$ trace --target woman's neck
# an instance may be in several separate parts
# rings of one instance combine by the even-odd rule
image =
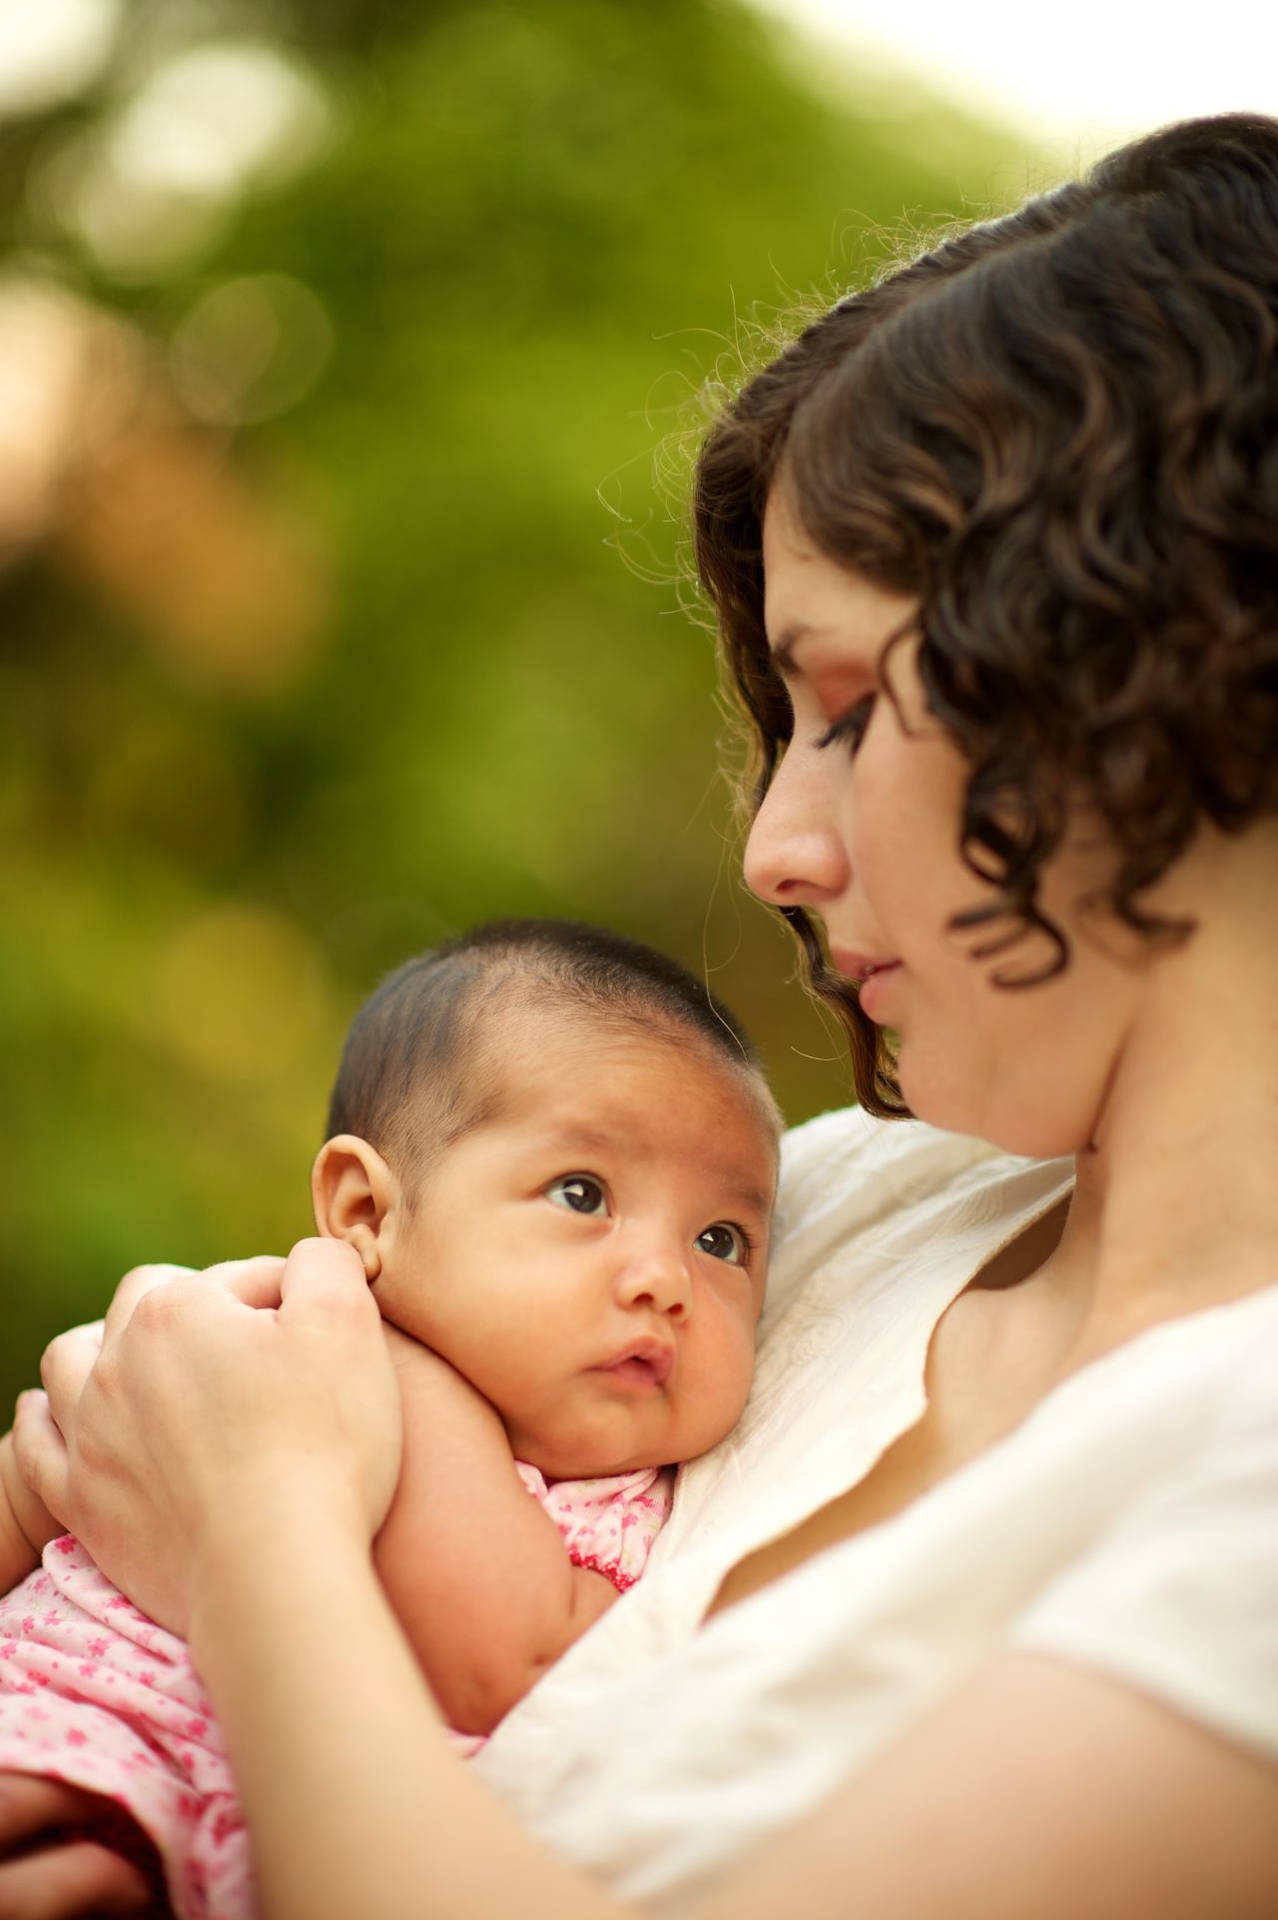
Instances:
[[[1086,1301],[1088,1336],[1108,1343],[1139,1326],[1218,1304],[1278,1281],[1278,1005],[1272,949],[1263,922],[1273,916],[1274,864],[1266,859],[1250,890],[1231,889],[1232,911],[1215,900],[1183,947],[1149,962],[1149,989],[1116,1064],[1092,1145],[1078,1156],[1078,1190],[1054,1264],[1061,1283]]]

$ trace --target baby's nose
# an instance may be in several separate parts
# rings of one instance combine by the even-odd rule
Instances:
[[[651,1248],[628,1264],[620,1279],[619,1296],[626,1306],[648,1305],[657,1311],[678,1318],[686,1314],[691,1303],[691,1278],[688,1259],[684,1250],[672,1244]]]

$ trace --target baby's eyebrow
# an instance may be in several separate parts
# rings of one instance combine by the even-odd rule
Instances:
[[[773,1194],[769,1191],[765,1191],[752,1182],[733,1188],[733,1198],[747,1210],[766,1218],[770,1215],[773,1203]]]
[[[770,1217],[774,1200],[774,1189],[763,1187],[747,1173],[739,1175],[732,1169],[720,1166],[708,1159],[705,1164],[707,1182],[714,1180],[724,1206],[754,1215],[766,1222]]]
[[[622,1131],[570,1123],[548,1129],[546,1144],[549,1149],[571,1155],[580,1154],[588,1158],[596,1153],[635,1152],[635,1142]]]
[[[622,1128],[594,1127],[567,1122],[561,1126],[548,1129],[546,1148],[567,1158],[581,1156],[587,1161],[596,1154],[624,1154],[633,1159],[651,1158],[652,1154],[635,1135]],[[710,1161],[706,1163],[707,1178],[718,1176],[729,1202],[765,1218],[769,1216],[773,1202],[773,1194],[749,1178],[738,1179],[730,1172],[720,1174]]]

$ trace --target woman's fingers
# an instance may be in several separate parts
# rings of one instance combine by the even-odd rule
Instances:
[[[139,1915],[153,1917],[170,1910],[155,1905],[156,1895],[147,1876],[104,1844],[81,1838],[27,1854],[12,1861],[0,1861],[0,1920],[73,1920],[74,1915],[96,1920],[98,1916]]]
[[[129,1859],[92,1835],[103,1821],[105,1803],[98,1797],[53,1780],[0,1772],[0,1920],[68,1920],[77,1915],[154,1915],[163,1911],[155,1882],[141,1858]]]
[[[50,1343],[42,1369],[47,1394],[26,1399],[14,1431],[19,1469],[50,1512],[80,1539],[104,1572],[160,1623],[182,1632],[202,1558],[239,1527],[255,1528],[287,1498],[319,1501],[371,1538],[389,1506],[398,1472],[401,1432],[398,1391],[379,1315],[357,1254],[341,1243],[319,1237],[299,1243],[286,1262],[262,1257],[196,1273],[166,1268],[137,1269],[124,1280],[102,1328],[79,1328]]]
[[[81,1790],[47,1778],[0,1771],[0,1857],[4,1857],[19,1845],[52,1828],[71,1823],[82,1816],[88,1798]]]
[[[277,1307],[281,1297],[282,1280],[286,1262],[281,1256],[264,1255],[224,1262],[207,1269],[204,1277],[217,1282],[235,1295],[244,1304],[259,1308]]]
[[[104,1324],[107,1333],[112,1334],[131,1317],[138,1302],[144,1295],[157,1287],[169,1284],[175,1279],[189,1277],[193,1269],[169,1263],[154,1263],[136,1267],[125,1274],[118,1284],[107,1310]]]
[[[260,1256],[221,1263],[201,1271],[170,1264],[154,1264],[137,1267],[122,1278],[104,1319],[67,1330],[50,1342],[41,1361],[41,1374],[53,1421],[63,1433],[105,1344],[109,1348],[147,1294],[179,1280],[195,1280],[223,1288],[243,1303],[255,1307],[273,1307],[279,1305],[284,1262],[279,1256]]]
[[[368,1286],[362,1262],[353,1248],[344,1242],[315,1235],[295,1243],[286,1261],[282,1263],[277,1297],[284,1311],[302,1305],[319,1310],[329,1307],[374,1325],[381,1318]]]
[[[38,1499],[60,1524],[69,1525],[67,1510],[68,1455],[64,1439],[52,1415],[47,1393],[31,1391],[21,1395],[16,1406],[12,1433],[14,1457],[23,1479]],[[0,1824],[0,1840],[4,1829]]]
[[[78,1402],[85,1383],[100,1355],[104,1339],[104,1322],[96,1322],[69,1329],[52,1340],[41,1357],[40,1374],[52,1417],[56,1424],[65,1431],[65,1422]]]
[[[131,1318],[140,1300],[151,1291],[179,1280],[194,1280],[224,1288],[247,1305],[271,1307],[278,1304],[284,1262],[279,1256],[264,1255],[218,1263],[202,1270],[166,1263],[153,1263],[134,1268],[121,1279],[107,1311],[105,1326],[108,1339]]]
[[[348,1244],[317,1236],[297,1243],[288,1256],[282,1279],[282,1299],[277,1321],[282,1343],[304,1363],[328,1375],[328,1440],[344,1443],[362,1489],[361,1502],[376,1531],[388,1509],[398,1476],[402,1433],[399,1397],[377,1303],[368,1285],[361,1259]]]

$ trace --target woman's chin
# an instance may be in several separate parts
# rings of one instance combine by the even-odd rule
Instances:
[[[905,1101],[914,1117],[938,1129],[984,1140],[1004,1152],[1028,1159],[1049,1160],[1083,1152],[1094,1134],[1094,1112],[1089,1103],[1085,1114],[1045,1092],[1042,1083],[1032,1088],[994,1088],[954,1071],[938,1072],[937,1063],[911,1059],[909,1046],[903,1046],[897,1061],[897,1078]]]

